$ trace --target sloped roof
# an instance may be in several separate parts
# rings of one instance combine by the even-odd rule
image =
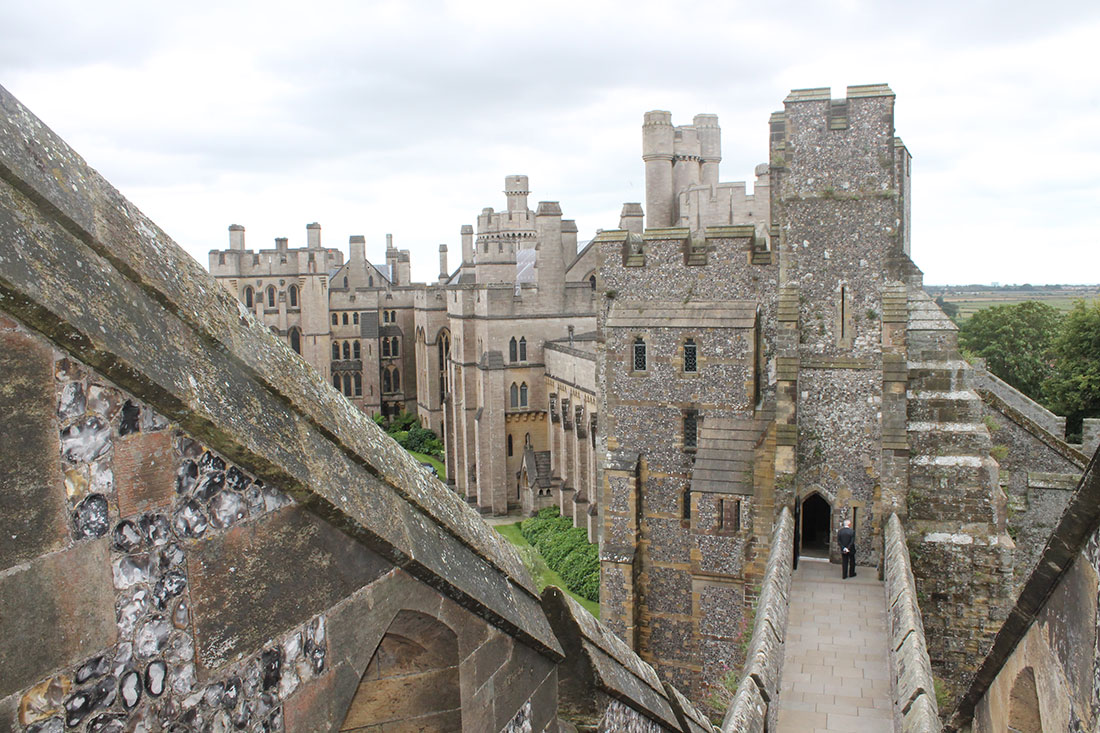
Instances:
[[[705,417],[700,426],[698,445],[692,476],[691,491],[745,495],[753,495],[753,458],[754,448],[761,431],[760,426],[751,419],[740,419],[720,417]]]

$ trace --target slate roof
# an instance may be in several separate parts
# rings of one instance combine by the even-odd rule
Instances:
[[[691,485],[692,491],[729,494],[753,495],[753,453],[756,442],[761,432],[761,427],[755,420],[717,417],[705,417],[700,424],[699,438]]]

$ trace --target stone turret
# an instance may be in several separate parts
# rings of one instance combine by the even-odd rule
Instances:
[[[507,211],[510,213],[525,213],[527,210],[527,197],[529,193],[528,177],[525,175],[508,175],[505,181],[505,194],[507,198]]]
[[[307,247],[313,249],[319,249],[321,246],[321,224],[314,222],[307,225]]]
[[[700,114],[695,116],[693,124],[696,130],[699,144],[700,181],[703,185],[716,186],[719,181],[719,164],[721,160],[721,134],[717,115],[711,114]]]
[[[648,226],[652,228],[672,226],[674,212],[673,159],[675,132],[671,122],[671,112],[658,110],[645,113],[643,128],[643,158],[646,174],[646,210],[648,214]]]
[[[229,226],[230,249],[235,250],[245,250],[245,227],[237,224],[233,224]]]
[[[565,267],[562,244],[563,239],[562,212],[558,202],[543,201],[539,203],[535,216],[538,258],[536,265],[539,290],[543,293],[556,293],[561,291],[564,285]]]
[[[386,250],[385,257],[389,272],[391,283],[395,285],[399,284],[397,268],[397,251],[393,244],[393,235],[390,233],[386,233]]]
[[[439,275],[438,277],[440,281],[444,281],[448,275],[447,257],[448,249],[446,244],[439,244]]]

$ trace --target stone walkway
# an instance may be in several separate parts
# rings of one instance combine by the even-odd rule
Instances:
[[[894,730],[888,668],[887,623],[883,583],[878,580],[875,569],[859,567],[855,579],[841,580],[841,567],[821,559],[802,557],[792,579],[789,618],[779,700],[778,733],[813,733],[820,731],[859,733],[888,733]]]

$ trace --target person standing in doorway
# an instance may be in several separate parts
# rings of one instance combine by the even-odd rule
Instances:
[[[855,562],[855,553],[856,549],[854,540],[855,534],[852,528],[850,520],[845,520],[842,527],[838,532],[837,537],[837,541],[841,551],[842,559],[842,579],[846,579],[849,577],[856,577]]]

